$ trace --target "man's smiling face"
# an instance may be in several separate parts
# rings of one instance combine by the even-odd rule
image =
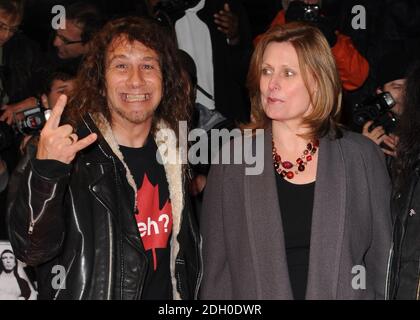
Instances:
[[[106,58],[106,68],[105,75],[107,100],[111,115],[112,120],[127,121],[132,124],[140,124],[146,121],[151,121],[154,113],[161,101],[163,88],[161,71],[158,54],[152,49],[137,41],[129,42],[127,38],[123,36],[119,36],[112,41],[107,51]]]

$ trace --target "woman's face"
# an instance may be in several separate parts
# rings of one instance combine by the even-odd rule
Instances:
[[[11,253],[9,252],[5,252],[1,257],[4,268],[6,271],[10,271],[13,270],[16,265],[16,263],[15,256]]]
[[[312,106],[310,100],[310,95],[304,83],[302,76],[302,71],[299,66],[298,56],[292,44],[288,42],[272,42],[266,48],[263,56],[262,71],[260,81],[260,88],[261,100],[264,111],[268,118],[278,121],[300,120],[312,111]],[[309,79],[309,85],[313,93],[314,85],[313,79]]]

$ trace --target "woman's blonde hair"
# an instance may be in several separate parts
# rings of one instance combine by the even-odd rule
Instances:
[[[303,125],[310,129],[306,138],[319,138],[329,133],[338,134],[338,120],[341,108],[341,83],[336,66],[335,61],[327,41],[319,29],[308,24],[300,22],[295,22],[287,24],[271,28],[261,39],[256,47],[252,57],[248,74],[247,84],[249,91],[251,103],[251,115],[252,123],[243,127],[252,129],[267,128],[270,121],[265,114],[261,103],[260,81],[262,70],[263,55],[268,45],[273,42],[288,42],[293,46],[297,53],[300,68],[302,72],[302,78],[309,93],[313,110],[308,116],[303,119]],[[309,77],[313,78],[315,85],[315,90],[311,90],[309,86]]]

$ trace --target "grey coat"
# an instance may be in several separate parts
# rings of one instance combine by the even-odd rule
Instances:
[[[385,286],[389,252],[391,245],[390,182],[382,152],[373,142],[359,134],[345,132],[341,139],[321,138],[320,142],[312,221],[309,266],[306,299],[384,299]],[[246,165],[214,165],[210,172],[204,198],[202,217],[200,225],[203,239],[204,271],[200,295],[202,299],[293,299],[288,272],[280,209],[271,154],[271,129],[266,129],[264,135],[264,169],[262,175],[244,175]],[[363,266],[366,270],[364,283],[363,275],[358,266]]]

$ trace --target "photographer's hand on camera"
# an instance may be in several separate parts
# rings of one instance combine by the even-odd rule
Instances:
[[[398,143],[398,136],[395,135],[391,133],[391,134],[385,136],[383,143],[384,144],[388,147],[386,148],[381,148],[384,153],[390,156],[395,157],[397,156],[396,151]]]
[[[8,124],[11,125],[13,122],[13,114],[15,113],[34,106],[37,104],[37,99],[34,97],[30,97],[26,99],[14,104],[7,105],[3,105],[1,108],[2,111],[4,111],[0,117],[0,121],[4,121]]]
[[[362,134],[370,139],[378,145],[380,145],[384,140],[386,136],[385,131],[382,126],[375,127],[373,130],[369,131],[370,128],[373,123],[373,121],[367,121],[363,127],[363,129]]]
[[[78,152],[84,149],[96,141],[97,135],[93,133],[78,141],[78,136],[73,131],[73,127],[67,124],[60,126],[61,116],[67,102],[67,97],[62,94],[53,109],[49,118],[41,132],[36,158],[40,160],[56,160],[66,164],[70,164]]]
[[[379,146],[384,145],[388,148],[381,148],[384,153],[395,158],[396,154],[396,149],[398,142],[398,137],[392,133],[387,135],[383,127],[381,126],[376,127],[370,131],[369,130],[374,121],[367,121],[363,127],[362,134],[373,141],[373,142]]]

